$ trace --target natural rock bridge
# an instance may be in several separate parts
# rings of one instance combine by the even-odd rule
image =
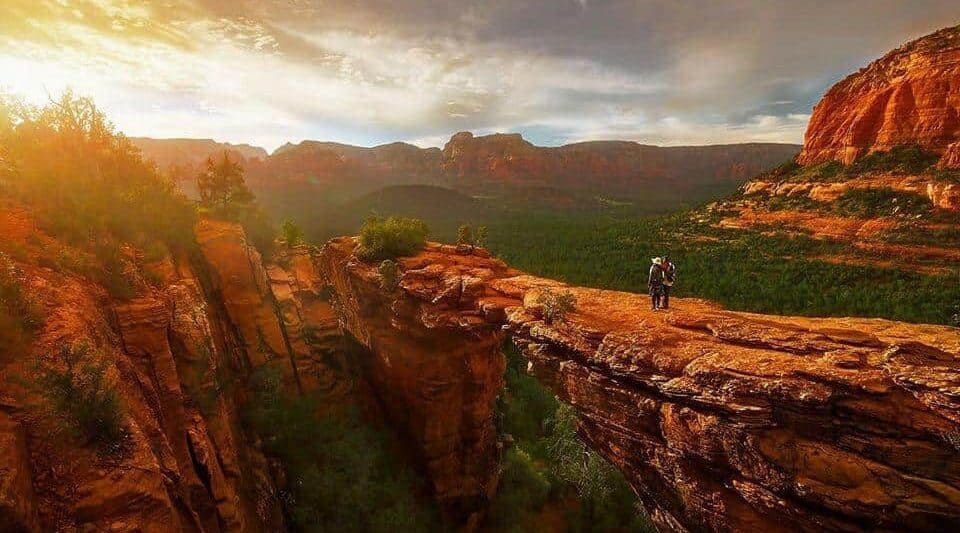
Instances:
[[[731,312],[701,300],[677,300],[672,311],[652,314],[643,295],[573,287],[520,273],[480,250],[430,244],[419,256],[398,260],[402,273],[398,290],[381,290],[377,267],[355,259],[353,238],[339,238],[324,246],[319,264],[332,288],[343,326],[369,351],[362,368],[394,424],[412,441],[440,502],[449,511],[473,518],[497,489],[499,456],[493,411],[505,364],[500,345],[508,334],[531,361],[531,371],[580,413],[582,438],[623,471],[661,531],[769,531],[946,530],[960,522],[960,330],[866,319],[818,319],[768,316]],[[553,326],[540,319],[535,296],[545,287],[574,292],[578,310]]]

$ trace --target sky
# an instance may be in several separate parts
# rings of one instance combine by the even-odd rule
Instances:
[[[538,145],[555,145],[586,140],[622,139],[663,146],[761,141],[800,143],[813,105],[831,84],[906,41],[960,22],[956,0],[669,0],[665,1],[589,0],[0,0],[0,89],[39,103],[67,88],[94,98],[122,132],[132,136],[213,138],[219,141],[256,144],[271,150],[288,141],[327,140],[367,146],[402,140],[422,146],[442,146],[453,132],[519,132]]]

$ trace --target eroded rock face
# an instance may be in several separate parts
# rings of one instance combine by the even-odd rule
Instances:
[[[960,520],[960,339],[958,329],[866,319],[813,319],[736,313],[700,300],[678,299],[669,312],[652,313],[646,296],[574,287],[522,274],[481,252],[431,244],[418,256],[399,260],[402,272],[399,290],[382,291],[375,265],[362,264],[353,256],[354,240],[345,238],[329,242],[322,252],[322,266],[332,282],[346,328],[369,350],[375,390],[387,395],[398,417],[422,438],[414,441],[426,458],[439,449],[465,450],[492,418],[495,369],[502,369],[502,357],[494,348],[506,329],[531,361],[533,373],[579,411],[583,438],[623,471],[660,529],[669,531],[769,531],[948,530]],[[577,311],[554,325],[542,320],[536,296],[543,290],[570,291],[577,297]],[[458,469],[426,469],[438,490],[448,486],[451,472],[470,472],[465,456],[453,461]],[[443,434],[432,434],[421,425],[435,416],[445,421]],[[464,396],[458,386],[478,375],[491,376],[474,384],[474,394]],[[472,452],[493,454],[497,448],[485,444]],[[450,353],[463,362],[451,368]]]
[[[294,364],[312,378],[308,392],[336,392],[344,380],[332,375],[323,356],[336,345],[337,326],[308,253],[294,254],[289,269],[264,267],[236,224],[210,222],[199,225],[202,259],[167,258],[145,267],[157,280],[129,302],[112,302],[103,289],[79,274],[40,267],[37,259],[43,248],[79,253],[39,231],[24,211],[0,210],[0,225],[6,238],[22,250],[13,264],[23,290],[45,318],[29,347],[0,355],[0,531],[258,532],[284,530],[279,493],[283,480],[276,480],[256,438],[243,429],[239,412],[249,391],[244,389],[255,364],[286,365],[292,377]],[[29,386],[38,363],[54,368],[64,363],[56,358],[63,346],[83,344],[106,367],[107,379],[121,396],[123,420],[129,436],[121,450],[102,457],[93,447],[57,428],[64,423],[46,415],[39,390]],[[293,349],[275,358],[265,359],[259,342],[263,331],[264,343],[289,341]],[[274,301],[282,312],[272,313]]]
[[[352,258],[353,240],[342,240],[325,246],[319,262],[335,294],[335,304],[345,329],[370,352],[360,362],[364,376],[392,425],[404,435],[429,480],[433,492],[445,513],[452,519],[474,526],[496,489],[499,475],[499,451],[491,409],[502,386],[505,359],[499,348],[503,337],[498,324],[485,319],[481,311],[470,304],[484,287],[484,281],[507,270],[504,264],[488,260],[483,267],[475,270],[468,259],[462,271],[450,272],[424,262],[421,270],[413,259],[401,261],[406,274],[400,292],[382,290],[376,268]],[[399,299],[402,294],[418,295]]]
[[[833,86],[814,109],[805,137],[804,147],[797,160],[805,165],[834,160],[849,163],[861,155],[875,151],[884,151],[902,145],[918,145],[933,153],[944,153],[949,145],[960,140],[960,27],[952,27],[937,32],[907,44],[891,52]]]

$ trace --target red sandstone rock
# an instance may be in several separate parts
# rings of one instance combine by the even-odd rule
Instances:
[[[644,295],[572,287],[519,273],[494,259],[432,244],[418,256],[401,259],[401,289],[387,294],[380,289],[375,265],[363,264],[352,255],[356,242],[346,237],[329,242],[321,254],[322,267],[334,286],[346,328],[371,351],[368,362],[375,391],[386,396],[394,417],[412,434],[422,456],[430,460],[443,450],[443,464],[429,464],[427,471],[441,500],[450,503],[449,486],[459,486],[480,494],[474,465],[495,462],[495,446],[475,446],[476,428],[489,428],[502,357],[495,349],[505,326],[532,363],[532,372],[579,411],[583,438],[623,471],[660,528],[669,531],[842,531],[879,530],[945,531],[960,521],[960,454],[956,451],[960,426],[960,331],[952,328],[863,319],[816,319],[731,312],[701,300],[678,299],[670,312],[652,313]],[[559,324],[545,324],[533,302],[544,287],[574,292],[578,309]],[[441,432],[427,421],[443,420]]]
[[[833,86],[815,108],[805,136],[804,147],[797,161],[804,165],[833,160],[849,163],[859,156],[870,152],[888,150],[899,145],[917,145],[936,153],[944,153],[949,145],[960,140],[960,27],[951,27],[909,43],[891,52]]]
[[[960,169],[960,141],[948,145],[943,155],[938,163],[938,167],[944,169]]]
[[[19,423],[0,410],[0,531],[14,531],[31,532],[40,531],[37,519],[36,504],[33,491],[31,470],[25,438]]]

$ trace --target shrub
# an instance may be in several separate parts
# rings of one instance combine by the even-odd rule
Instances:
[[[423,220],[397,217],[390,217],[386,219],[374,218],[368,219],[361,228],[359,239],[360,245],[357,251],[357,255],[364,260],[373,260],[392,259],[403,256],[413,255],[424,247],[429,230]]]
[[[845,192],[834,204],[834,208],[837,212],[846,216],[854,216],[864,218],[873,218],[883,216],[924,214],[932,211],[933,205],[927,196],[911,192],[896,191],[890,188],[868,188],[866,189],[852,189]]]
[[[381,278],[380,283],[381,288],[386,291],[391,292],[398,288],[400,275],[397,263],[388,259],[383,261],[382,261],[378,268],[378,272]]]
[[[387,434],[376,430],[362,420],[359,414],[350,410],[331,412],[329,406],[322,407],[310,396],[283,393],[278,370],[262,366],[251,378],[254,396],[244,409],[244,420],[262,440],[266,454],[280,460],[287,482],[282,498],[286,512],[296,531],[374,532],[413,531],[437,531],[439,525],[430,503],[418,501],[415,496],[421,489],[420,481],[393,451],[394,447]]]
[[[474,240],[474,244],[478,247],[485,247],[487,242],[488,234],[488,230],[487,226],[482,225],[477,228],[476,234]]]
[[[115,452],[119,450],[128,434],[124,421],[119,393],[107,376],[109,361],[101,354],[93,352],[83,343],[72,347],[64,347],[60,352],[56,366],[37,365],[38,377],[36,381],[36,388],[56,416],[61,419],[76,436],[95,446],[100,452]]]
[[[26,295],[22,289],[23,274],[5,253],[0,252],[0,361],[6,356],[12,356],[18,351],[26,348],[30,334],[43,323],[42,315],[40,310]]]
[[[543,317],[547,323],[554,323],[563,320],[568,313],[574,311],[576,307],[576,297],[569,291],[558,293],[550,289],[544,289],[539,294],[537,298],[537,303],[543,307]]]
[[[293,221],[289,219],[283,221],[281,228],[281,235],[287,247],[290,248],[302,243],[304,240],[304,232],[302,228]]]
[[[111,240],[101,240],[96,245],[95,253],[100,263],[99,267],[93,274],[94,279],[103,286],[113,298],[123,301],[129,300],[136,295],[136,291],[126,272],[125,261],[119,243]]]
[[[793,159],[792,159],[768,171],[761,174],[757,179],[772,180],[784,180],[798,173],[802,167]]]
[[[472,235],[472,231],[470,226],[466,224],[461,224],[458,229],[456,244],[460,246],[468,245],[471,246],[475,243]]]
[[[38,108],[13,100],[0,98],[0,116],[6,116],[6,127],[0,131],[0,149],[8,155],[9,168],[0,168],[0,173],[12,176],[6,189],[19,200],[29,205],[41,226],[59,237],[83,245],[93,236],[111,235],[115,239],[129,241],[142,234],[165,241],[172,246],[192,246],[195,210],[174,185],[159,174],[152,163],[144,161],[139,151],[123,135],[116,132],[106,117],[91,100],[67,92],[46,106]]]
[[[574,486],[582,499],[592,499],[600,503],[605,502],[612,494],[616,481],[617,473],[615,469],[594,451],[588,450],[576,434],[577,416],[572,407],[562,404],[557,410],[550,424],[552,430],[547,443],[548,452],[553,459],[552,472],[558,478]]]
[[[892,172],[908,174],[918,174],[927,170],[938,161],[940,156],[924,151],[920,146],[899,146],[885,152],[875,152],[859,158],[847,167],[846,173],[852,175],[870,172]]]
[[[551,485],[549,481],[528,453],[519,446],[514,446],[505,451],[502,467],[502,475],[496,496],[491,507],[489,521],[498,531],[530,531],[536,529],[532,523],[536,516],[536,511],[543,507],[550,495]]]

